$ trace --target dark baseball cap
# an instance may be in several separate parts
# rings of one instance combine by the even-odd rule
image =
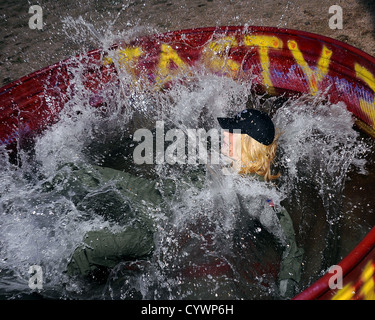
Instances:
[[[255,109],[245,109],[233,117],[232,118],[228,117],[224,118],[218,117],[217,119],[220,125],[223,129],[233,133],[233,130],[241,130],[241,134],[246,134],[248,135],[257,141],[265,145],[270,145],[274,141],[275,135],[275,128],[271,118],[265,113]]]

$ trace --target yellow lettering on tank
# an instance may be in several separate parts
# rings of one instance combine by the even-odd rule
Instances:
[[[355,68],[356,76],[367,84],[375,94],[375,79],[373,74],[364,67],[360,65],[357,63],[355,63]],[[374,98],[373,101],[369,102],[367,100],[363,99],[360,98],[359,101],[361,110],[367,115],[372,122],[372,128],[374,128],[375,130],[375,102]]]
[[[235,78],[240,68],[240,64],[235,61],[229,57],[230,52],[231,48],[238,45],[236,38],[228,36],[210,42],[203,50],[202,52],[205,66],[209,68],[212,72],[219,72],[225,74],[230,74],[234,78]]]
[[[270,71],[270,62],[268,53],[270,48],[275,49],[281,49],[283,45],[282,41],[275,36],[253,35],[246,35],[244,38],[244,44],[248,46],[255,47],[253,46],[259,47],[259,51],[260,61],[262,68],[262,73],[264,85],[267,87],[269,92],[273,93],[274,90],[273,85],[271,78]]]
[[[356,285],[351,282],[346,285],[341,289],[337,291],[337,292],[332,298],[332,300],[348,300],[352,299],[359,300],[357,299],[366,300],[375,300],[375,280],[374,282],[375,267],[374,262],[370,260],[366,265],[360,275],[357,279]]]
[[[178,54],[176,50],[173,49],[170,45],[166,44],[161,44],[161,50],[159,58],[158,69],[158,73],[156,79],[156,83],[161,86],[166,83],[172,80],[180,73],[187,69],[187,65],[181,58]],[[172,70],[171,65],[171,61],[178,67],[176,70]]]
[[[315,95],[319,89],[317,85],[321,82],[328,72],[329,68],[330,60],[333,52],[324,45],[323,46],[321,55],[316,65],[316,69],[311,68],[304,58],[302,53],[298,47],[297,41],[292,40],[288,40],[288,46],[294,58],[301,68],[308,81],[311,95]]]
[[[143,53],[141,48],[139,47],[127,47],[120,49],[116,50],[115,55],[113,58],[106,56],[104,57],[103,62],[105,64],[110,64],[114,62],[113,60],[115,60],[119,65],[119,67],[123,67],[128,71],[133,72],[135,69],[138,59],[142,54]]]
[[[350,283],[346,285],[335,294],[332,298],[332,300],[348,300],[352,299],[355,294],[355,286]]]
[[[375,300],[375,289],[374,274],[375,269],[374,264],[370,260],[366,265],[361,275],[362,287],[360,291],[360,294],[364,300]]]

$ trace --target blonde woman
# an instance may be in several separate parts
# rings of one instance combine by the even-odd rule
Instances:
[[[224,130],[224,147],[222,150],[224,154],[233,160],[233,169],[240,174],[256,174],[268,181],[279,178],[280,174],[276,175],[271,175],[271,169],[276,153],[278,136],[275,136],[275,129],[271,118],[266,114],[254,109],[246,109],[239,113],[233,118],[218,118],[219,124]]]
[[[276,135],[275,128],[271,118],[265,113],[255,109],[245,109],[234,117],[222,118],[218,118],[218,122],[224,130],[224,140],[222,151],[224,155],[231,159],[231,172],[244,176],[250,175],[267,182],[279,178],[280,174],[275,175],[271,174],[272,166],[276,154],[278,135]],[[295,288],[301,277],[301,269],[303,250],[299,248],[296,243],[292,219],[284,208],[274,205],[272,199],[268,199],[265,194],[264,206],[265,210],[260,210],[263,212],[252,212],[252,216],[263,222],[264,227],[271,232],[281,234],[284,242],[285,248],[282,259],[281,268],[279,275],[279,286],[281,295],[290,298],[295,294]],[[267,214],[266,210],[273,213],[274,219],[262,219],[262,215]]]

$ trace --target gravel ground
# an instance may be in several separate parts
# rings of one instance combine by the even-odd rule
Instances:
[[[16,0],[0,0],[0,86],[79,52],[84,52],[101,46],[100,41],[88,30],[87,25],[96,30],[97,34],[108,41],[144,34],[196,27],[227,25],[256,25],[284,27],[312,32],[338,39],[361,49],[371,55],[375,55],[375,2],[360,0],[304,0],[296,1],[274,0],[252,0],[242,1],[220,0],[138,0],[134,1],[98,0],[42,0],[38,1]],[[40,5],[43,10],[43,30],[29,29],[29,20],[32,15],[28,13],[30,5]],[[336,4],[340,5],[343,11],[343,28],[331,30],[329,26],[330,13],[329,7]]]

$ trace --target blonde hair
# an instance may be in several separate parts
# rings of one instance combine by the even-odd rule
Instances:
[[[280,172],[276,175],[272,175],[271,170],[271,166],[273,163],[276,154],[277,146],[277,142],[279,135],[276,136],[274,140],[271,144],[267,146],[258,142],[247,134],[241,134],[239,138],[240,138],[240,143],[237,143],[236,147],[239,158],[237,161],[236,165],[239,174],[252,174],[254,173],[264,177],[265,181],[269,181],[280,177]]]

